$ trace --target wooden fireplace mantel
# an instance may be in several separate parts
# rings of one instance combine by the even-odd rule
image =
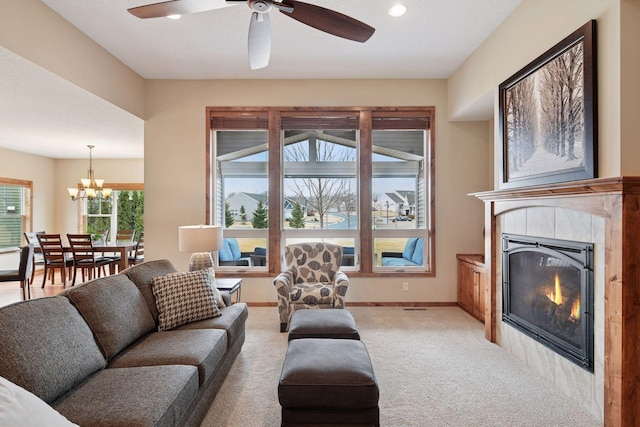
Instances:
[[[496,342],[496,287],[497,269],[495,260],[500,253],[500,238],[497,234],[497,218],[508,211],[531,207],[553,207],[571,209],[603,217],[605,221],[605,311],[604,316],[605,330],[604,391],[605,399],[604,418],[605,426],[633,426],[640,420],[640,187],[640,177],[625,177],[595,179],[514,189],[490,191],[470,194],[485,202],[485,261],[488,277],[485,293],[485,337],[492,342]]]

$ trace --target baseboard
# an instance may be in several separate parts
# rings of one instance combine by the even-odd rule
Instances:
[[[453,307],[458,306],[457,302],[347,302],[345,306],[362,307]],[[252,307],[277,307],[277,302],[246,302],[247,306]]]

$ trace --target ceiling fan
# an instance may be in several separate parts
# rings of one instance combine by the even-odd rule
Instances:
[[[271,46],[271,30],[268,12],[275,7],[282,13],[302,23],[327,33],[350,40],[361,42],[367,41],[373,34],[376,29],[366,24],[348,16],[329,9],[295,0],[284,0],[280,1],[266,0],[172,0],[128,9],[131,14],[143,19],[195,13],[222,8],[240,3],[246,3],[253,12],[249,28],[248,45],[249,61],[251,69],[258,69],[266,67],[269,61]]]

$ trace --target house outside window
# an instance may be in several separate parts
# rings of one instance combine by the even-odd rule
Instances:
[[[433,108],[375,108],[370,110],[354,108],[300,108],[293,110],[270,108],[208,108],[211,125],[207,159],[210,178],[207,184],[207,216],[212,224],[225,224],[224,237],[240,248],[236,252],[246,259],[259,252],[262,261],[237,264],[220,263],[220,268],[239,272],[280,271],[284,245],[300,242],[319,241],[339,244],[344,247],[343,269],[362,275],[375,273],[433,275],[434,222],[432,217],[433,189]]]

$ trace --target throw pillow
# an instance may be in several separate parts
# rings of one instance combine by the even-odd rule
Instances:
[[[71,422],[38,397],[27,390],[0,376],[0,425],[5,426],[29,426],[72,427],[77,425]]]
[[[187,323],[214,317],[220,316],[220,312],[217,306],[210,276],[207,270],[198,270],[200,271],[170,273],[166,275],[152,278],[152,287],[159,313],[159,322],[158,331],[170,330]]]

